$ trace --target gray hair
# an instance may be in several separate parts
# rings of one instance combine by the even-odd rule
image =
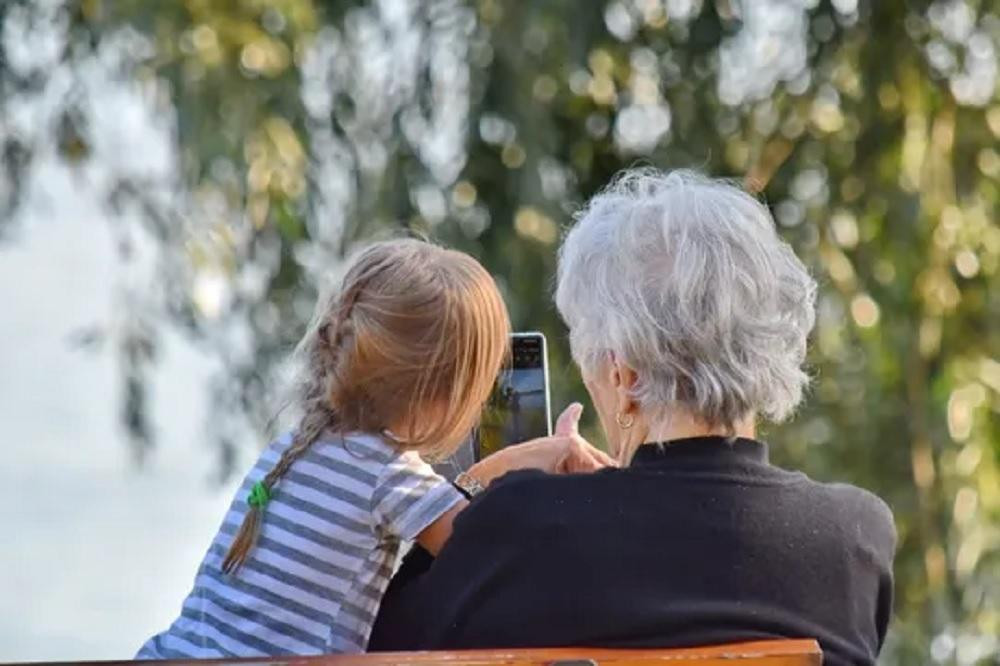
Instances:
[[[687,171],[662,172],[652,169],[626,170],[584,207],[560,248],[556,305],[568,326],[574,359],[585,370],[610,351],[638,373],[634,396],[642,407],[663,415],[681,407],[708,425],[733,431],[737,422],[755,412],[775,421],[784,420],[798,405],[809,379],[803,369],[808,335],[814,324],[816,283],[790,247],[777,234],[767,207],[735,185]]]

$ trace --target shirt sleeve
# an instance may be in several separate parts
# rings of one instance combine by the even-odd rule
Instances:
[[[427,527],[464,498],[448,481],[439,475],[412,450],[397,456],[384,466],[378,478],[372,497],[372,511],[376,524],[386,532],[403,540],[413,540]]]

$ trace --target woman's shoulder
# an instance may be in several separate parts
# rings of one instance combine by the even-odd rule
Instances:
[[[818,501],[836,505],[846,510],[850,510],[882,520],[892,521],[892,512],[888,505],[883,499],[873,492],[864,488],[845,482],[828,482],[816,480],[802,474],[805,480],[804,489]]]
[[[879,549],[890,557],[895,549],[897,537],[893,513],[888,504],[875,493],[863,488],[845,482],[821,482],[807,478],[807,483],[801,487],[809,495],[803,499],[805,504],[811,505],[811,513],[824,516],[830,521],[838,523],[845,533],[849,532],[864,540],[873,542]]]
[[[892,517],[891,511],[887,503],[879,496],[870,490],[845,482],[828,482],[824,483],[812,481],[824,489],[831,500],[847,503],[866,513],[872,513],[888,519]]]

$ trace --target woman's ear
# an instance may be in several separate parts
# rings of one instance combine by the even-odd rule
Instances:
[[[617,396],[617,413],[622,414],[633,414],[638,408],[638,404],[633,397],[634,388],[638,380],[638,375],[634,369],[617,358],[612,358],[611,368],[612,378],[611,384],[615,389]]]

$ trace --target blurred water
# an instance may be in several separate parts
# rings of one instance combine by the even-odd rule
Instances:
[[[232,484],[221,488],[210,481],[216,462],[200,432],[204,422],[204,383],[211,363],[179,338],[166,338],[151,405],[159,443],[145,470],[136,470],[118,424],[118,398],[114,359],[108,349],[88,353],[69,344],[73,331],[111,317],[113,285],[120,264],[115,258],[109,229],[96,206],[73,194],[72,182],[52,187],[60,195],[45,215],[29,215],[21,238],[0,246],[0,420],[4,434],[0,511],[3,532],[0,565],[0,661],[19,660],[129,658],[148,635],[172,621],[233,491]]]

